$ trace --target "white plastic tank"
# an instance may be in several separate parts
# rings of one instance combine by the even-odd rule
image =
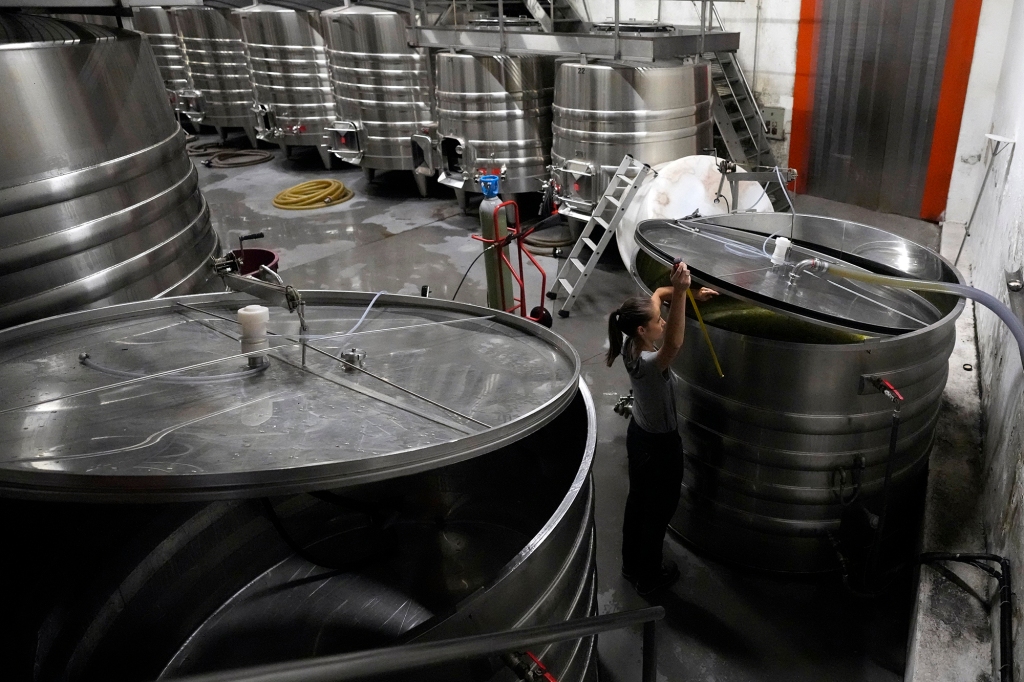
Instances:
[[[719,158],[703,155],[692,155],[654,166],[658,175],[649,178],[637,193],[616,229],[616,240],[621,257],[627,269],[631,268],[637,248],[634,238],[636,226],[646,219],[679,219],[698,211],[702,217],[728,214],[735,205],[739,212],[774,213],[770,199],[760,184],[752,182],[739,183],[738,203],[734,200],[729,182],[721,183],[722,175],[718,168]],[[722,197],[716,201],[720,184]]]

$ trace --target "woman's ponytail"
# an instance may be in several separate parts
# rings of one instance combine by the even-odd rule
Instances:
[[[618,323],[621,311],[617,310],[611,313],[608,320],[608,333],[609,349],[606,355],[606,364],[610,367],[614,362],[615,358],[621,354],[623,343],[622,334]]]
[[[630,339],[635,336],[638,328],[646,325],[651,320],[651,298],[634,297],[627,300],[616,310],[611,313],[608,320],[608,333],[609,349],[606,355],[606,363],[609,367],[613,365],[615,358],[623,353],[623,335]]]

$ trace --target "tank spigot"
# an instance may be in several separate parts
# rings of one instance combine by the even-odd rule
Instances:
[[[803,272],[819,272],[823,273],[828,271],[829,263],[820,259],[812,258],[801,261],[795,265],[789,275],[789,285],[793,285]]]

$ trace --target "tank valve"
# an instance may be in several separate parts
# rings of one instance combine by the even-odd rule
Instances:
[[[269,350],[269,343],[267,337],[267,324],[269,320],[269,310],[266,306],[254,305],[249,305],[238,310],[238,322],[242,328],[241,345],[241,353],[250,353]],[[266,352],[248,356],[248,363],[251,368],[259,367],[266,363]]]
[[[352,348],[342,352],[341,357],[344,364],[344,372],[352,372],[363,368],[366,356],[366,352],[356,348]]]
[[[827,271],[829,267],[829,263],[820,259],[812,258],[801,261],[795,265],[789,275],[789,285],[793,285],[799,278],[803,272],[819,272],[823,273]]]
[[[620,415],[627,419],[632,418],[632,411],[634,403],[634,397],[632,389],[627,396],[620,396],[613,409],[615,413]]]

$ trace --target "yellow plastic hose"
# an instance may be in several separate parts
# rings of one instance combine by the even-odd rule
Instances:
[[[724,378],[724,374],[721,367],[716,353],[700,312],[695,298],[691,289],[687,288],[687,294],[695,313],[712,357],[716,369],[720,378]]]
[[[311,180],[289,188],[277,194],[273,200],[273,205],[279,209],[290,210],[306,210],[327,207],[348,201],[354,197],[354,192],[337,180]]]

